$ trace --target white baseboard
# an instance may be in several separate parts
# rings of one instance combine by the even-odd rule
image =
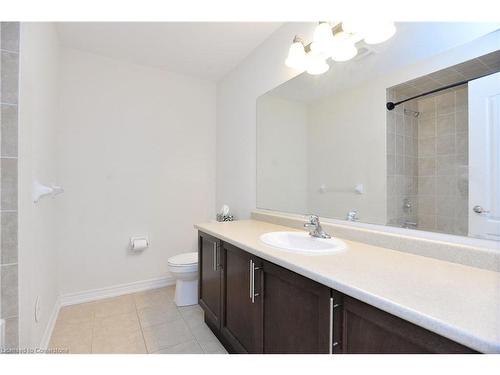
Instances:
[[[61,306],[60,298],[59,296],[56,300],[43,335],[40,344],[40,349],[45,350],[48,348],[52,334]]]
[[[175,284],[175,279],[172,277],[163,277],[161,278],[153,279],[117,285],[108,287],[61,295],[60,298],[61,302],[61,306],[65,306],[98,300],[142,291],[146,290],[153,289]]]
[[[167,286],[175,284],[175,279],[172,277],[164,277],[159,278],[123,284],[102,288],[73,293],[64,294],[59,296],[55,304],[40,344],[40,349],[45,349],[47,348],[61,307],[113,297]]]

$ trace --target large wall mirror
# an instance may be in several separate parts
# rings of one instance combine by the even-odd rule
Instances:
[[[332,64],[328,72],[321,75],[301,74],[259,97],[257,101],[257,208],[299,214],[313,213],[324,217],[496,240],[500,240],[500,32],[497,25],[466,23],[400,23],[395,37],[375,49],[366,45],[358,45],[359,55],[349,62]]]

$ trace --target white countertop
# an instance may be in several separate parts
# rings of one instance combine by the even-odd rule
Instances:
[[[296,272],[302,275],[420,326],[478,351],[486,353],[500,353],[500,273],[443,261],[346,240],[349,250],[331,255],[309,255],[295,254],[266,245],[258,239],[261,234],[274,231],[290,231],[296,229],[255,220],[243,220],[223,223],[215,222],[194,225],[197,229],[234,245],[266,260]]]

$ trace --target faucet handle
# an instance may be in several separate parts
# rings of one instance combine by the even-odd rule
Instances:
[[[319,217],[316,215],[309,215],[309,220],[311,224],[318,224],[319,222]]]

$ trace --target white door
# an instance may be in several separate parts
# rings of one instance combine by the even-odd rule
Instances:
[[[500,72],[485,77],[470,81],[468,86],[469,106],[469,236],[500,240]]]

